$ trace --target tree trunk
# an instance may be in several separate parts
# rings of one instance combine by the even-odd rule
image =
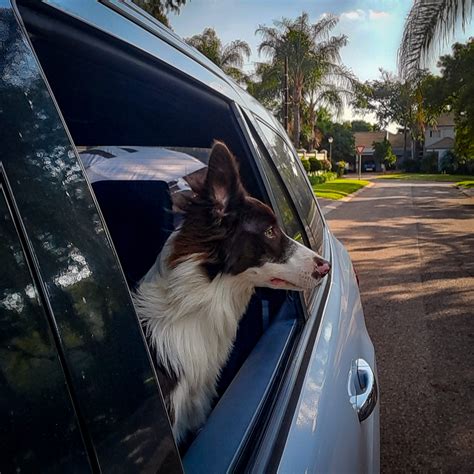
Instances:
[[[404,128],[404,145],[403,158],[404,162],[406,160],[407,148],[407,128],[405,123]]]
[[[301,131],[300,114],[301,92],[300,88],[295,88],[293,96],[293,140],[294,146],[298,149],[300,145],[300,135]]]

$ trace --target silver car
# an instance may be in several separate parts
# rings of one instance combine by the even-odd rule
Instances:
[[[131,2],[118,0],[0,0],[0,116],[2,136],[0,163],[0,311],[2,327],[0,375],[1,445],[0,471],[131,472],[313,472],[379,472],[379,409],[375,352],[365,326],[357,280],[349,255],[327,226],[295,149],[276,118],[203,56]],[[215,406],[204,427],[178,448],[173,438],[158,379],[129,294],[151,266],[171,231],[179,224],[179,214],[171,212],[195,173],[204,168],[214,139],[223,140],[238,158],[243,182],[250,193],[271,205],[287,234],[331,260],[332,273],[319,287],[308,293],[258,289],[241,321],[233,351],[220,378]]]

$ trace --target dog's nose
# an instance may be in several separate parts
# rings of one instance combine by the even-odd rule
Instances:
[[[316,268],[312,275],[315,278],[321,278],[328,274],[331,270],[331,266],[329,262],[318,256],[314,257],[314,259],[316,266]]]

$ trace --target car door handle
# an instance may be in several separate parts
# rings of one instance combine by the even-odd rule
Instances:
[[[358,416],[359,422],[361,422],[368,418],[376,406],[378,397],[378,390],[375,376],[370,366],[365,360],[360,358],[353,361],[349,374],[348,389],[350,400],[351,403]]]

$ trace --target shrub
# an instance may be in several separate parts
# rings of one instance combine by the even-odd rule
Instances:
[[[331,181],[337,178],[337,173],[333,172],[326,172],[322,174],[325,177],[325,181]]]
[[[438,157],[436,153],[432,152],[425,155],[424,155],[421,161],[420,166],[420,171],[423,173],[437,173],[438,171]]]
[[[310,171],[312,172],[316,172],[321,170],[322,169],[322,165],[320,160],[318,160],[315,156],[311,156],[309,159],[310,167]]]
[[[310,171],[310,163],[308,159],[301,159],[301,161],[306,172],[309,173]]]
[[[345,161],[341,160],[336,163],[337,169],[337,175],[339,178],[343,176],[345,171],[346,163]]]
[[[337,176],[337,174],[333,172],[326,172],[324,173],[319,175],[315,175],[309,176],[310,183],[313,185],[317,184],[321,184],[325,182],[334,180]]]
[[[332,166],[331,162],[327,159],[323,159],[321,162],[322,168],[322,170],[327,172],[331,171],[332,167]]]
[[[412,173],[418,173],[420,170],[420,165],[419,161],[411,158],[407,158],[402,162],[402,167],[405,172]]]
[[[452,174],[456,173],[459,167],[458,164],[458,158],[455,153],[451,150],[447,151],[440,161],[440,171],[443,172],[447,173]]]
[[[455,153],[454,150],[450,150],[445,153],[440,162],[440,171],[451,174],[472,174],[474,171],[474,160],[469,160]]]

